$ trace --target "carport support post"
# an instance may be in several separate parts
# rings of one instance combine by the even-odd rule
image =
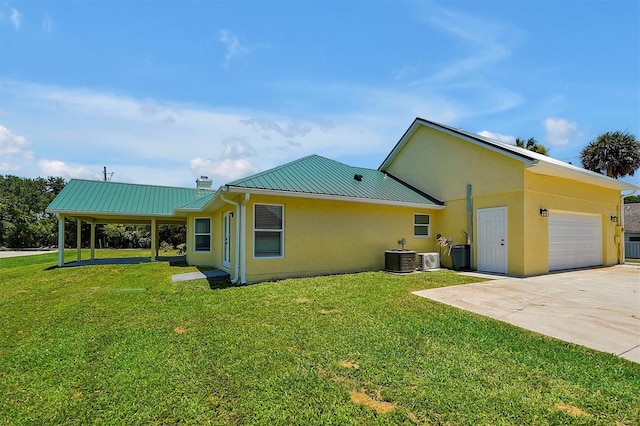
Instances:
[[[91,224],[90,246],[91,252],[91,260],[95,260],[95,240],[96,226],[95,221],[92,221]]]
[[[81,237],[82,237],[81,233],[82,227],[82,223],[81,219],[77,219],[76,221],[77,225],[77,261],[80,262],[81,260],[81,252],[82,246],[81,248],[82,242]]]
[[[64,215],[60,214],[58,217],[58,267],[62,267],[64,264],[64,252],[65,230],[65,220]]]
[[[151,260],[152,262],[156,261],[157,253],[157,228],[156,219],[154,218],[152,219],[151,220]]]

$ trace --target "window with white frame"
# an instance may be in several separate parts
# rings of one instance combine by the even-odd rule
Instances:
[[[283,205],[258,204],[254,204],[254,257],[259,258],[266,258],[283,257],[284,234],[283,221]]]
[[[209,252],[211,249],[211,218],[194,218],[194,230],[195,252]]]
[[[414,214],[414,237],[429,237],[430,233],[430,214]]]

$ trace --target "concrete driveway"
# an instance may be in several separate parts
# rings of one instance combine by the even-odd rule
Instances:
[[[549,336],[601,351],[614,354],[640,364],[640,268],[636,266],[619,265],[614,267],[566,272],[528,278],[502,278],[480,283],[418,291],[413,294],[483,315]]]

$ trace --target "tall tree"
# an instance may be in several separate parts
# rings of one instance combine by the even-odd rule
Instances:
[[[517,147],[523,148],[531,151],[539,153],[543,155],[548,155],[547,149],[544,145],[540,144],[532,137],[526,140],[520,138],[516,138],[515,142]]]
[[[635,172],[640,166],[640,143],[633,134],[626,132],[615,131],[601,134],[581,151],[580,158],[584,168],[616,179],[628,175],[633,176]]]
[[[0,175],[0,246],[21,247],[36,247],[48,245],[55,243],[56,219],[51,214],[45,213],[45,209],[57,194],[61,191],[65,184],[64,179],[59,177],[38,178],[32,179],[8,175],[6,176]]]

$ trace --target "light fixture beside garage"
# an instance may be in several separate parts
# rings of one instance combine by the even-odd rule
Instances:
[[[611,215],[610,218],[611,222],[617,222],[618,216],[616,215]]]
[[[549,210],[544,208],[541,208],[540,211],[540,216],[543,217],[548,217],[549,215]]]

